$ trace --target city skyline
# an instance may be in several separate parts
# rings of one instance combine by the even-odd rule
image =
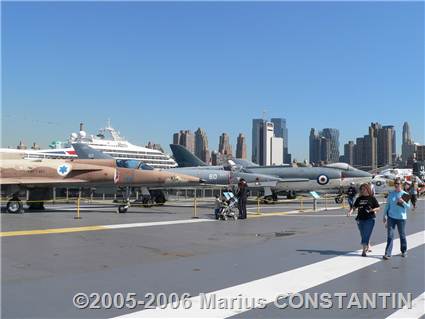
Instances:
[[[223,137],[223,134],[225,135],[231,150],[234,157],[236,157],[236,152],[238,143],[238,139],[242,134],[245,144],[245,150],[246,158],[252,160],[252,153],[247,153],[248,145],[245,133],[238,133],[233,143],[232,138],[228,133],[222,133],[217,137],[218,140],[217,147],[212,146],[208,148],[208,135],[205,129],[200,127],[194,132],[190,129],[182,129],[177,132],[172,134],[171,142],[161,143],[156,143],[153,141],[148,141],[145,146],[149,148],[149,144],[152,144],[152,147],[160,147],[167,150],[170,143],[183,145],[196,155],[196,132],[202,132],[202,137],[206,142],[204,151],[208,152],[202,156],[197,156],[208,163],[212,152],[219,152],[220,146],[220,141]],[[406,126],[407,123],[408,137],[408,146],[410,146],[409,153],[413,152],[410,145],[424,145],[411,135],[411,128],[409,122],[405,121],[402,126],[403,129],[397,133],[396,126],[394,125],[382,125],[382,123],[376,122],[371,124],[377,124],[382,128],[386,129],[390,128],[393,134],[396,137],[394,142],[398,140],[397,145],[396,152],[392,151],[392,162],[394,162],[395,156],[402,157],[403,153],[403,143],[405,138]],[[356,137],[343,141],[338,139],[339,151],[339,159],[348,163],[351,161],[345,157],[347,148],[346,145],[353,141],[353,146],[356,146],[356,140],[365,138],[368,135],[363,135],[360,132]],[[23,146],[29,149],[33,148],[36,144],[36,149],[40,149],[40,145],[37,141],[27,142],[23,140],[19,140],[15,145],[11,145],[5,146],[11,148],[19,148]],[[323,131],[330,130],[336,130],[339,136],[341,131],[337,128],[318,130],[311,128],[310,130],[310,134],[311,135],[306,134],[308,140],[310,135],[310,142],[312,131],[316,133],[318,136],[323,138]],[[316,160],[312,160],[309,154],[312,146],[308,142],[306,143],[307,157],[302,159],[294,158],[298,161],[321,162]],[[330,145],[328,145],[329,150],[326,152],[330,154]],[[42,146],[41,148],[48,148],[48,145]],[[94,135],[95,131],[89,133]],[[335,162],[335,160],[330,160],[330,162]],[[256,120],[263,121],[261,118]],[[61,142],[65,142],[64,138]],[[353,152],[352,148],[349,152]],[[357,161],[353,158],[353,162]],[[366,132],[366,127],[363,132]],[[74,130],[76,133],[78,130]],[[382,165],[383,160],[381,160]]]
[[[214,145],[223,131],[229,134],[233,149],[236,137],[241,131],[246,137],[248,159],[251,154],[251,119],[261,118],[264,111],[267,118],[286,118],[289,135],[288,149],[294,160],[308,159],[308,132],[311,127],[332,127],[340,130],[340,155],[344,144],[364,134],[371,121],[394,126],[397,133],[397,154],[401,153],[401,136],[403,121],[409,121],[414,141],[424,145],[423,73],[424,57],[423,3],[128,3],[8,3],[2,3],[3,66],[2,147],[15,146],[22,140],[29,146],[34,142],[45,148],[54,140],[65,140],[83,120],[89,133],[95,133],[109,118],[128,140],[141,145],[151,142],[162,145],[168,153],[170,136],[180,128],[204,128]]]

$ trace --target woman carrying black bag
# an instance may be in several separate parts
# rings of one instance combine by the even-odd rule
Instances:
[[[360,233],[361,237],[361,244],[363,249],[362,256],[367,256],[366,253],[370,251],[370,239],[375,223],[376,213],[379,209],[379,204],[372,192],[368,184],[362,184],[360,187],[360,196],[356,200],[354,204],[352,210],[351,208],[347,216],[351,216],[354,209],[358,209],[358,213],[356,219]]]

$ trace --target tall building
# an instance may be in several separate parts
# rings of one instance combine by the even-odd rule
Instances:
[[[276,137],[274,133],[274,124],[270,122],[261,119],[253,119],[253,127],[252,134],[253,142],[252,161],[260,165],[279,165],[283,164],[283,156],[284,152],[283,148],[284,142],[282,137]]]
[[[180,140],[181,136],[180,132],[176,132],[178,133],[174,133],[173,136],[173,144],[181,145],[180,144]]]
[[[339,161],[339,130],[330,128],[326,128],[316,134],[316,131],[313,127],[310,131],[309,142],[309,159],[311,163],[317,164],[321,162],[330,163]]]
[[[322,162],[326,163],[330,163],[331,161],[331,140],[323,136],[319,136],[320,142],[320,158]]]
[[[173,144],[178,144],[186,147],[190,152],[194,153],[195,151],[195,138],[193,133],[189,130],[181,130],[177,133],[173,134]]]
[[[356,143],[354,146],[353,150],[354,154],[353,153],[354,160],[354,164],[356,167],[360,167],[364,166],[364,143],[365,137],[360,137],[356,139]]]
[[[289,164],[290,160],[288,152],[288,130],[286,126],[286,119],[282,118],[272,118],[271,121],[274,125],[274,133],[275,137],[278,137],[283,138],[283,162]]]
[[[195,155],[207,164],[210,160],[210,157],[208,149],[208,139],[205,130],[201,128],[198,128],[195,132]]]
[[[382,126],[378,131],[378,167],[382,167],[388,165],[392,165],[393,161],[393,150],[394,126]]]
[[[309,159],[310,163],[313,163],[318,164],[321,160],[321,140],[318,133],[316,133],[315,129],[311,127],[309,138]]]
[[[417,161],[425,161],[425,145],[417,145],[416,157]]]
[[[253,119],[252,128],[252,162],[259,164],[264,162],[263,159],[263,129],[265,121],[262,119]]]
[[[284,143],[283,138],[279,137],[272,136],[270,139],[270,148],[268,153],[270,154],[270,161],[265,164],[268,165],[281,165],[285,162],[283,161],[284,151],[284,147],[283,149]]]
[[[245,136],[241,133],[240,133],[237,138],[236,154],[236,158],[245,159],[246,159],[246,145]]]
[[[396,142],[395,137],[395,127],[390,125],[384,126],[378,123],[371,123],[368,129],[369,134],[356,139],[356,143],[353,148],[353,161],[354,166],[364,169],[371,170],[395,163],[396,155],[395,146]]]
[[[414,142],[411,135],[410,128],[408,122],[404,122],[402,134],[402,154],[401,152],[402,164],[405,168],[406,167],[408,166],[408,162],[412,162],[414,158],[415,154],[417,150],[416,144]]]
[[[402,135],[402,144],[411,144],[413,141],[411,135],[410,126],[408,122],[404,122],[403,126]]]
[[[371,123],[369,129],[369,134],[364,137],[366,142],[364,146],[363,166],[372,170],[378,168],[378,133],[381,127],[380,123]]]
[[[323,160],[330,163],[339,161],[339,130],[334,128],[324,128],[320,133],[320,135],[326,139],[325,145],[326,153],[324,154],[328,155],[326,160],[322,159]],[[329,142],[329,151],[327,145]]]
[[[221,153],[223,155],[227,155],[231,156],[232,154],[232,148],[230,144],[229,137],[230,136],[226,133],[222,133],[222,134],[219,139],[219,153]]]
[[[378,133],[381,128],[380,124],[376,123],[371,123],[368,129],[369,133],[368,135],[365,135],[356,139],[356,143],[353,147],[353,166],[367,170],[376,169],[377,167],[377,161],[378,147],[377,149],[378,141]]]
[[[220,154],[216,151],[212,151],[211,154],[211,165],[216,166],[214,165],[219,165],[220,159]]]
[[[349,141],[348,143],[344,145],[344,152],[343,161],[348,164],[353,166],[354,164],[354,141]]]
[[[144,147],[155,150],[160,150],[158,151],[164,152],[164,151],[160,144],[152,143],[150,140],[147,145]]]

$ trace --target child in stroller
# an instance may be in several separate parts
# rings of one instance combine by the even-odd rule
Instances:
[[[219,211],[218,215],[218,219],[227,220],[228,218],[232,218],[237,221],[238,215],[237,205],[238,201],[235,195],[230,191],[225,191],[227,192],[223,192],[223,197],[222,204]]]

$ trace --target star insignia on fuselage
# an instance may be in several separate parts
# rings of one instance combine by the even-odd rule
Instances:
[[[71,170],[71,166],[69,164],[65,163],[57,167],[57,173],[61,176],[65,176],[69,174]]]
[[[59,172],[62,174],[66,174],[68,170],[68,167],[64,165],[60,167],[59,168]]]

